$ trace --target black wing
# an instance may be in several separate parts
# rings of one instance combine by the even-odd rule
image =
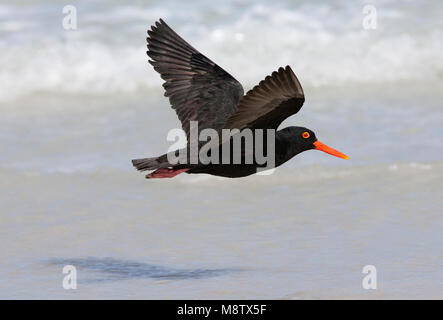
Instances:
[[[243,89],[240,83],[229,74],[186,42],[169,27],[161,18],[148,32],[147,45],[148,49],[147,54],[153,60],[148,60],[165,81],[163,85],[172,107],[176,112],[188,137],[190,129],[190,121],[198,121],[199,131],[205,128],[221,129],[231,115],[237,110],[237,106],[243,95]]]
[[[271,76],[268,76],[246,94],[240,102],[237,112],[230,117],[224,127],[228,129],[238,128],[239,129],[250,128],[255,129],[259,128],[264,129],[277,129],[280,124],[288,117],[298,112],[301,108],[305,100],[303,90],[297,78],[291,68],[287,65],[286,69],[280,67],[278,71],[273,72]]]

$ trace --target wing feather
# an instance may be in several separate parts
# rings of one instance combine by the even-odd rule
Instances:
[[[302,106],[305,100],[303,90],[298,80],[289,65],[284,68],[280,68],[268,76],[246,94],[240,102],[237,111],[227,121],[224,128],[231,129],[236,128],[240,129],[248,128],[255,129],[259,128],[266,129],[277,129],[280,124],[288,117],[298,112]]]
[[[243,95],[243,89],[240,83],[228,73],[195,49],[171,29],[161,18],[148,32],[147,42],[149,62],[165,81],[163,85],[165,93],[176,112],[188,137],[190,128],[189,121],[198,121],[199,131],[206,128],[221,129],[231,115],[236,112],[238,104]]]

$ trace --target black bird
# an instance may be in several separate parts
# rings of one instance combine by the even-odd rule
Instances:
[[[268,76],[244,95],[243,87],[236,79],[190,45],[169,27],[161,18],[148,32],[147,43],[149,62],[165,81],[163,85],[165,93],[176,112],[188,139],[188,149],[189,151],[190,121],[198,121],[198,132],[211,127],[219,132],[223,129],[237,129],[241,130],[272,129],[277,130],[278,126],[287,118],[300,110],[305,100],[303,90],[297,78],[290,67],[282,68]],[[240,164],[203,163],[171,163],[168,159],[168,154],[157,157],[131,160],[133,164],[139,171],[155,170],[145,178],[161,178],[172,177],[181,173],[203,173],[226,177],[243,177],[257,172],[257,168],[264,167],[254,159],[252,163],[241,162]],[[343,159],[349,159],[347,156],[325,145],[317,140],[314,132],[306,128],[291,126],[275,132],[275,168],[301,152],[312,149],[320,150]],[[242,162],[247,152],[246,147],[242,145],[241,156]]]

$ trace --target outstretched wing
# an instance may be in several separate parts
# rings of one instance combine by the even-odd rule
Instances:
[[[186,42],[169,27],[161,18],[148,32],[147,45],[148,49],[147,54],[153,60],[148,60],[165,81],[163,85],[172,107],[176,112],[188,137],[190,129],[190,121],[198,121],[199,132],[205,128],[221,129],[231,115],[237,110],[237,106],[243,95],[243,89],[240,83],[229,74]]]
[[[238,128],[240,130],[245,128],[258,129],[277,129],[280,124],[288,117],[298,112],[301,108],[305,100],[303,90],[296,76],[290,67],[286,65],[286,69],[281,67],[278,71],[273,72],[271,76],[268,76],[246,94],[240,102],[237,112],[230,117],[224,127],[228,129]]]

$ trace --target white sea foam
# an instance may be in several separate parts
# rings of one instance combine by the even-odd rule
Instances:
[[[344,2],[337,6],[325,4],[313,5],[307,2],[297,6],[285,3],[261,4],[246,1],[244,5],[233,2],[224,6],[217,12],[201,4],[193,10],[189,8],[192,20],[184,15],[185,6],[178,4],[176,10],[169,11],[154,6],[134,7],[117,3],[106,5],[100,1],[95,1],[94,5],[78,4],[79,25],[77,31],[64,31],[61,26],[61,7],[56,2],[32,14],[34,6],[2,5],[0,9],[0,49],[2,53],[0,57],[0,101],[38,92],[115,94],[150,89],[160,90],[161,80],[148,64],[145,52],[145,31],[160,15],[180,34],[192,44],[231,73],[248,88],[280,66],[290,64],[296,72],[305,88],[320,86],[376,85],[421,82],[437,87],[442,85],[443,61],[440,56],[443,49],[443,30],[435,27],[439,22],[432,23],[433,16],[427,18],[432,20],[415,29],[408,13],[409,6],[393,6],[388,0],[378,7],[379,22],[377,30],[363,30],[361,23],[363,17],[361,4]],[[416,19],[423,18],[418,10]]]

